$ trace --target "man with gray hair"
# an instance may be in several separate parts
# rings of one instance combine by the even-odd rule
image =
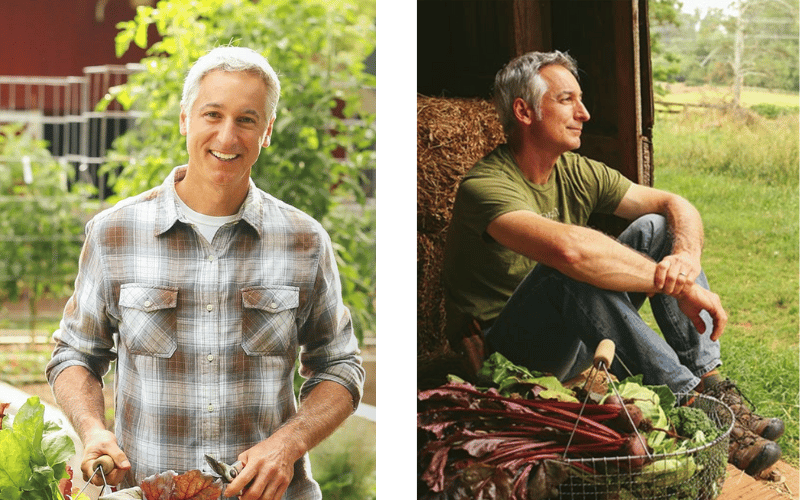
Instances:
[[[245,466],[222,494],[245,499],[321,499],[320,488],[311,477],[307,452],[339,426],[360,404],[364,375],[348,309],[342,304],[340,280],[329,235],[314,219],[257,188],[250,178],[251,167],[270,142],[281,87],[275,72],[261,55],[246,48],[220,47],[200,58],[186,76],[179,121],[189,155],[188,165],[176,167],[160,186],[123,201],[94,217],[87,225],[78,278],[55,336],[56,347],[46,371],[56,397],[84,443],[83,474],[88,478],[91,461],[105,454],[114,460],[114,469],[107,477],[110,484],[137,485],[146,477],[170,470],[181,473],[197,469],[210,473],[205,454],[230,465],[238,460]],[[116,359],[114,433],[106,429],[102,379]],[[293,376],[298,353],[304,381],[298,409],[293,392]]]
[[[723,399],[738,412],[729,455],[730,462],[753,475],[772,465],[782,454],[774,440],[783,433],[783,421],[763,418],[750,412],[733,383],[720,377],[720,339],[728,319],[718,296],[710,291],[700,264],[704,230],[699,213],[686,199],[674,194],[630,182],[616,170],[572,152],[581,145],[582,126],[591,116],[584,105],[575,60],[559,51],[548,53],[531,52],[516,58],[498,72],[495,81],[495,104],[508,141],[479,161],[464,177],[458,189],[446,242],[443,273],[448,338],[456,347],[470,332],[469,325],[476,325],[489,347],[515,363],[568,380],[591,366],[594,350],[602,339],[610,338],[616,343],[616,358],[610,370],[619,377],[642,374],[647,385],[667,385],[676,393],[702,392]],[[631,222],[616,240],[586,226],[592,213],[613,214]],[[648,296],[663,337],[647,325],[637,312]]]

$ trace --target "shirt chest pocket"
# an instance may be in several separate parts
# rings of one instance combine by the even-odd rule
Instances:
[[[291,286],[264,286],[241,289],[243,308],[243,318],[242,322],[243,346],[244,351],[250,356],[271,354],[280,355],[291,354],[296,348],[296,328],[295,323],[296,311],[299,304],[299,288]]]
[[[177,348],[176,336],[177,318],[176,310],[178,289],[174,287],[134,284],[123,284],[120,289],[119,303],[122,320],[120,324],[120,341],[124,343],[130,353],[165,358],[170,358]]]

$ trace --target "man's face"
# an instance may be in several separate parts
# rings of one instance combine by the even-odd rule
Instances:
[[[540,71],[540,75],[548,85],[548,91],[544,94],[541,104],[541,120],[534,120],[531,126],[534,135],[541,146],[554,151],[558,154],[576,149],[582,144],[580,139],[583,123],[589,120],[590,116],[582,101],[582,94],[579,84],[571,72],[562,66],[553,64],[545,67]]]
[[[212,71],[201,80],[197,96],[190,110],[182,110],[180,117],[180,132],[187,137],[187,149],[189,154],[188,175],[196,176],[205,186],[221,189],[231,189],[236,192],[248,189],[251,168],[258,158],[261,148],[268,146],[274,119],[266,116],[267,89],[265,84],[258,76],[245,72]]]

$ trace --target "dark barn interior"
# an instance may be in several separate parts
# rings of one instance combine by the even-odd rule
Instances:
[[[579,153],[603,162],[639,184],[652,185],[652,148],[653,102],[647,0],[418,0],[417,81],[418,103],[417,185],[418,207],[418,385],[435,384],[442,371],[458,372],[459,358],[443,334],[444,317],[443,298],[440,279],[442,252],[456,188],[461,177],[472,164],[504,140],[490,100],[495,73],[509,60],[526,52],[558,50],[567,52],[578,61],[583,97],[592,118],[585,124]],[[612,234],[622,229],[621,221],[606,218],[589,221],[593,226]]]

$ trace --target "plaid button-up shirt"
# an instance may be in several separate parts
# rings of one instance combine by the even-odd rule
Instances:
[[[87,225],[78,278],[55,336],[56,346],[46,372],[51,385],[65,367],[81,364],[100,379],[116,358],[115,393],[115,431],[120,445],[133,465],[122,486],[133,486],[148,476],[170,470],[181,473],[194,469],[210,472],[203,455],[207,453],[228,464],[236,461],[237,455],[268,437],[297,410],[293,389],[293,373],[299,353],[300,373],[307,378],[300,393],[301,400],[322,379],[340,383],[351,392],[355,405],[360,401],[364,375],[348,309],[342,303],[339,277],[329,236],[311,217],[256,188],[252,182],[238,220],[222,226],[210,244],[190,225],[178,207],[174,183],[185,175],[185,167],[177,167],[161,186],[122,202],[93,218]],[[298,462],[286,498],[320,498],[319,487],[310,477],[307,456]]]

